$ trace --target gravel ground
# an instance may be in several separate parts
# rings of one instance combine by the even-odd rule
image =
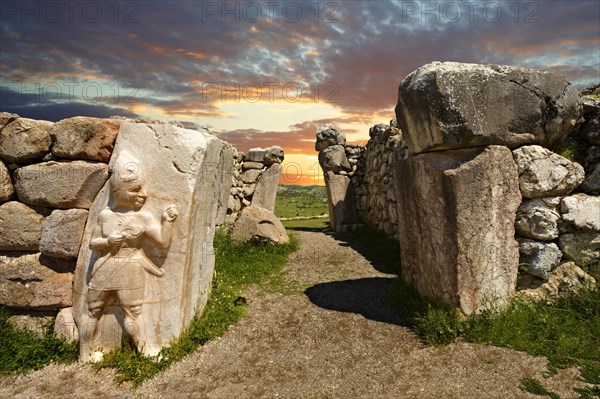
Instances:
[[[244,294],[248,301],[248,315],[222,337],[205,345],[155,378],[134,390],[127,384],[115,386],[112,371],[95,372],[87,365],[55,365],[23,375],[0,378],[0,398],[210,398],[421,398],[426,399],[541,398],[518,389],[521,378],[535,378],[565,399],[579,397],[572,388],[582,386],[577,369],[565,369],[547,380],[541,375],[546,369],[546,359],[508,349],[460,342],[443,347],[424,347],[410,330],[402,326],[402,321],[385,306],[384,295],[386,286],[394,277],[378,265],[373,265],[348,244],[323,232],[297,232],[301,241],[301,250],[291,255],[288,265],[273,283],[251,288]]]

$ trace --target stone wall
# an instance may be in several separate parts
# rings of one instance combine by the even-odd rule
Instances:
[[[545,281],[561,278],[599,277],[600,247],[600,100],[581,96],[564,78],[547,72],[506,66],[447,63],[433,63],[415,70],[400,84],[396,118],[388,125],[377,125],[370,129],[370,139],[365,147],[346,145],[343,133],[328,126],[318,129],[316,147],[328,190],[338,199],[329,202],[332,227],[339,232],[350,224],[367,223],[400,240],[404,279],[416,286],[423,295],[443,301],[459,308],[468,315],[490,304],[503,305],[516,291],[518,265],[524,271],[519,280],[519,288],[546,287]],[[330,184],[348,176],[353,184]],[[353,211],[361,218],[353,219]]]

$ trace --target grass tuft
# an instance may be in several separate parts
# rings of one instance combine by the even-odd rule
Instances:
[[[49,325],[44,336],[40,339],[30,331],[17,329],[8,323],[9,316],[4,308],[0,308],[0,374],[22,373],[31,370],[39,369],[51,363],[67,363],[75,361],[78,356],[77,345],[68,343],[62,339],[56,338],[53,334],[53,325],[54,321]]]
[[[538,380],[534,379],[525,378],[521,380],[519,388],[524,391],[537,395],[550,397],[552,399],[560,399],[559,395],[553,392],[549,391],[545,388],[542,385]]]

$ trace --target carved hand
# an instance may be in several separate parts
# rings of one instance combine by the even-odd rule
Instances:
[[[165,208],[165,209],[162,215],[164,219],[168,222],[172,222],[176,219],[178,215],[178,211],[175,205],[170,205]]]
[[[108,244],[112,247],[122,244],[124,238],[123,235],[115,233],[113,233],[107,237]]]

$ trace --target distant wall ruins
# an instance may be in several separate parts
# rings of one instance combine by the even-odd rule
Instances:
[[[377,125],[370,129],[370,139],[366,147],[346,145],[344,133],[329,125],[318,129],[316,147],[330,197],[331,223],[335,231],[344,231],[359,223],[368,223],[400,241],[403,277],[425,295],[458,307],[467,315],[480,310],[489,302],[504,303],[515,293],[519,264],[528,271],[519,280],[520,287],[537,287],[556,273],[576,278],[585,272],[600,278],[600,101],[587,97],[583,99],[565,79],[551,73],[503,66],[450,63],[434,63],[419,68],[401,83],[395,120],[388,125]],[[549,148],[561,149],[578,163],[552,152]],[[338,184],[347,180],[352,184]]]
[[[106,188],[119,163],[111,158],[116,145],[142,164],[147,176],[142,180],[147,200],[146,210],[154,209],[159,221],[162,207],[172,203],[177,211],[161,218],[173,219],[174,238],[165,261],[157,251],[155,263],[169,268],[169,257],[178,264],[190,264],[187,277],[181,281],[193,280],[188,287],[183,287],[168,269],[162,281],[170,280],[167,291],[160,296],[171,298],[175,292],[195,292],[191,303],[181,299],[181,321],[169,320],[169,328],[152,328],[161,334],[156,340],[160,346],[173,337],[189,322],[194,311],[201,311],[208,294],[214,261],[212,238],[216,226],[234,224],[241,210],[252,204],[273,213],[284,152],[281,147],[255,148],[244,154],[206,131],[190,131],[175,123],[147,122],[115,117],[107,119],[84,117],[69,118],[55,123],[24,118],[14,114],[0,113],[0,306],[5,306],[11,314],[10,322],[41,334],[50,317],[60,309],[54,330],[68,339],[76,339],[78,331],[73,321],[88,311],[82,298],[90,272],[76,271],[76,265],[91,256],[88,249],[92,226],[88,219],[96,223],[100,211],[113,201]],[[161,290],[155,287],[144,295],[153,295]],[[186,248],[184,241],[194,240],[194,245]],[[129,133],[127,137],[120,137],[124,126]],[[151,313],[159,314],[164,310],[157,306]],[[74,299],[73,286],[74,280],[78,288]],[[126,148],[133,145],[133,152]]]

